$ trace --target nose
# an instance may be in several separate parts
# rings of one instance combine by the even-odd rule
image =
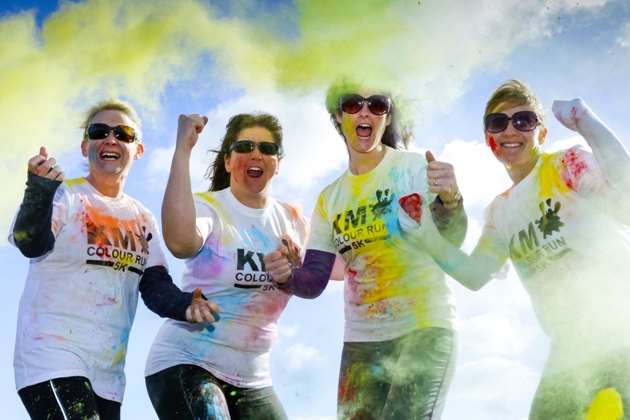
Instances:
[[[117,141],[114,135],[114,134],[113,130],[109,130],[107,137],[104,139],[103,140],[104,142],[109,143],[116,143]]]
[[[254,150],[250,153],[252,158],[261,159],[262,159],[262,155],[260,151],[258,143],[254,143],[255,145]]]
[[[365,116],[369,114],[368,102],[369,101],[365,100],[359,112],[361,114],[359,115]]]

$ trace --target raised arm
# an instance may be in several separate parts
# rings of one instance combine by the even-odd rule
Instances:
[[[199,250],[203,243],[203,239],[196,226],[196,214],[191,186],[190,169],[190,159],[193,148],[198,141],[198,137],[207,122],[207,116],[196,115],[179,115],[176,145],[168,181],[162,205],[162,224],[165,243],[167,247],[176,258],[188,258],[194,256]]]
[[[630,189],[630,156],[622,143],[616,136],[595,114],[582,99],[579,98],[567,101],[554,101],[552,108],[554,114],[559,121],[568,128],[579,133],[586,141],[591,148],[600,167],[610,186],[625,193]]]
[[[57,166],[54,158],[49,158],[46,148],[42,146],[38,155],[31,158],[28,163],[27,187],[11,233],[12,241],[24,256],[31,258],[40,257],[54,248],[55,238],[51,228],[53,208],[53,199],[56,191],[63,179],[63,173]]]

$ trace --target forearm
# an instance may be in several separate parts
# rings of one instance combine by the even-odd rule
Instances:
[[[161,317],[166,317],[181,321],[186,321],[186,310],[192,301],[192,293],[187,293],[182,291],[174,284],[170,275],[165,267],[161,266],[153,266],[145,270],[140,281],[139,290],[142,298],[146,306],[152,311]]]
[[[449,209],[445,207],[438,196],[430,206],[432,217],[437,228],[441,235],[451,243],[458,247],[462,244],[465,238],[467,230],[467,215],[463,206],[463,200],[460,198],[456,207]]]
[[[189,164],[190,160],[190,151],[176,149],[172,162],[170,173],[162,205],[162,224],[165,243],[169,250],[177,257],[186,258],[195,254],[201,246],[202,239],[196,227],[196,215],[191,185]]]
[[[278,288],[286,292],[303,298],[310,299],[316,298],[322,293],[331,277],[332,270],[336,259],[336,255],[332,253],[317,250],[307,249],[305,256],[304,261],[301,267],[294,270],[289,280],[284,283],[277,283]]]
[[[31,258],[42,256],[53,249],[55,241],[51,228],[51,224],[54,195],[61,182],[44,178],[28,172],[27,187],[12,231],[13,241],[24,256]]]
[[[478,290],[491,280],[492,276],[500,267],[496,267],[496,263],[491,259],[475,254],[469,255],[453,245],[438,235],[428,243],[426,249],[439,267],[446,273],[465,287],[471,290]]]

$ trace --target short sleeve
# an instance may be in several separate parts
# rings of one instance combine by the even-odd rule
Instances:
[[[311,226],[310,237],[308,242],[307,249],[319,250],[333,254],[337,252],[333,241],[332,230],[325,207],[325,202],[324,193],[322,192],[319,196],[311,220]]]
[[[205,242],[212,233],[217,223],[217,215],[211,204],[198,194],[196,194],[194,200],[196,219],[196,226],[202,238],[202,242]]]
[[[588,196],[594,193],[600,192],[606,189],[607,183],[603,173],[598,163],[592,153],[578,146],[575,146],[565,151],[560,157],[559,161],[561,177],[565,184],[572,190],[583,196]]]

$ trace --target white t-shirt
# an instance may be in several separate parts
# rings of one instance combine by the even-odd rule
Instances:
[[[261,209],[248,208],[235,198],[229,187],[220,191],[195,194],[196,224],[203,238],[203,246],[195,257],[187,259],[182,284],[184,290],[190,292],[200,287],[206,297],[220,306],[220,320],[211,326],[166,320],[155,339],[148,358],[145,372],[147,376],[176,365],[191,364],[204,368],[218,378],[237,387],[255,388],[271,386],[270,349],[277,336],[277,321],[290,296],[274,287],[264,267],[263,256],[281,246],[281,234],[287,234],[303,249],[308,224],[296,209],[272,199]]]
[[[602,347],[610,337],[619,344],[620,336],[630,341],[630,329],[628,303],[630,296],[630,280],[627,267],[630,256],[630,230],[628,224],[615,215],[619,204],[610,202],[610,190],[600,168],[590,152],[576,147],[551,154],[542,154],[536,166],[528,176],[509,190],[495,198],[486,211],[486,222],[479,245],[498,256],[500,261],[510,259],[530,296],[537,315],[544,329],[551,337],[582,341],[586,337],[592,337]]]
[[[14,360],[15,376],[17,389],[56,378],[80,375],[89,379],[96,394],[105,399],[122,402],[125,385],[124,367],[128,338],[136,310],[140,277],[147,267],[167,265],[160,245],[160,234],[152,214],[136,200],[124,194],[116,199],[102,195],[84,178],[64,181],[56,191],[53,202],[52,231],[56,239],[54,249],[45,255],[31,260],[25,287],[20,302]]]
[[[443,273],[429,255],[419,250],[417,245],[402,233],[398,218],[400,198],[411,193],[420,193],[423,202],[432,202],[436,195],[428,191],[425,158],[419,154],[387,148],[384,158],[372,171],[356,176],[348,170],[321,192],[311,222],[311,235],[307,248],[340,254],[346,263],[345,300],[345,342],[369,342],[393,339],[419,328],[434,327],[453,328],[454,312],[454,300]]]

